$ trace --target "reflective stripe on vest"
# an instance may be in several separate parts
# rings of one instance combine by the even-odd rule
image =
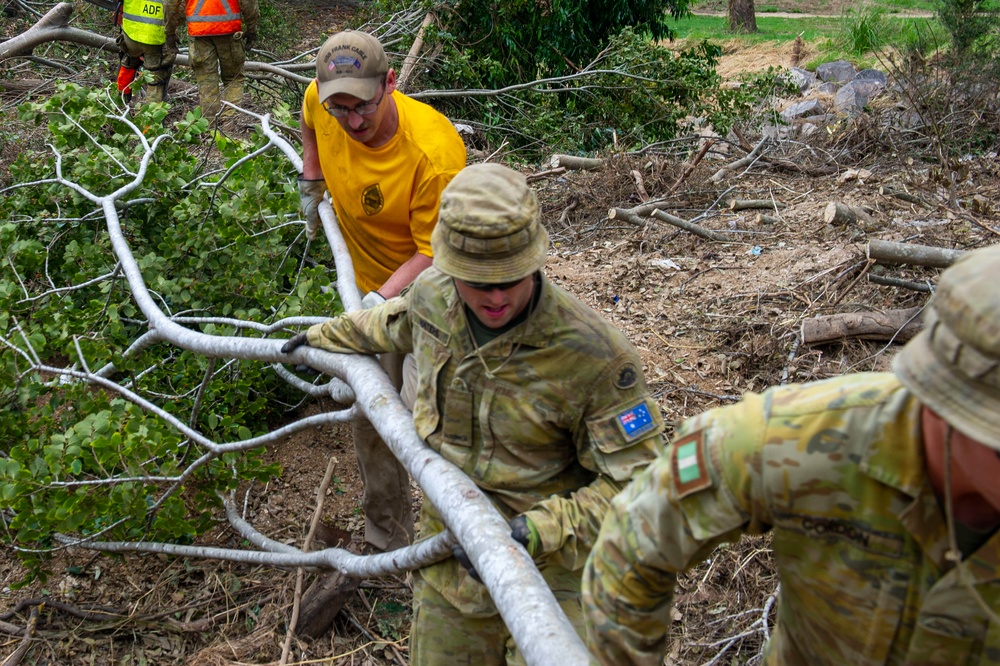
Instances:
[[[238,0],[187,0],[186,7],[188,34],[195,37],[200,36],[226,35],[236,33],[242,29],[240,8]]]
[[[122,28],[126,35],[134,41],[145,44],[158,45],[165,43],[165,25],[163,5],[162,0],[125,0],[123,5]]]

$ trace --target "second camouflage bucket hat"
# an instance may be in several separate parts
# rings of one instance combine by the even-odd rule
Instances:
[[[893,369],[905,386],[948,423],[962,433],[1000,452],[1000,285],[1000,244],[970,252],[942,273],[936,291],[925,312],[925,329],[904,347],[895,359]]]

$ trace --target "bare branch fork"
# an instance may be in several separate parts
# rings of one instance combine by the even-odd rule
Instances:
[[[440,512],[451,533],[389,554],[356,559],[331,551],[307,553],[243,551],[224,549],[195,549],[162,543],[101,543],[99,533],[85,539],[61,536],[62,544],[115,552],[155,552],[216,558],[276,566],[343,570],[352,575],[375,575],[422,566],[448,554],[451,539],[458,539],[474,563],[528,664],[586,664],[589,656],[525,549],[511,539],[509,526],[482,491],[460,470],[427,447],[416,434],[410,414],[375,359],[370,356],[335,354],[304,346],[288,356],[280,351],[282,340],[205,334],[182,325],[204,321],[168,316],[151,293],[122,230],[115,202],[140,187],[157,147],[170,137],[164,133],[149,141],[124,114],[108,116],[130,129],[140,141],[144,152],[131,180],[106,195],[94,193],[63,175],[63,157],[55,149],[56,182],[94,203],[102,212],[116,261],[148,330],[132,344],[134,350],[159,341],[214,359],[241,359],[275,364],[306,363],[327,375],[343,379],[356,400],[351,414],[359,413],[369,420]],[[37,357],[25,338],[21,344],[4,339],[3,344],[17,349],[30,371],[51,373],[87,381],[116,392],[165,421],[205,452],[180,475],[141,479],[170,485],[169,494],[198,466],[225,451],[240,450],[278,440],[297,429],[344,418],[338,414],[307,418],[263,436],[225,444],[212,441],[185,423],[108,378],[114,372],[113,365],[91,372],[79,351],[81,370],[48,367]],[[337,288],[348,311],[361,307],[352,265],[330,204],[324,201],[319,210],[337,265]],[[268,116],[257,116],[266,137],[301,172],[301,161],[293,147],[270,128]],[[313,323],[312,317],[278,322],[283,326]],[[241,328],[260,328],[259,323],[225,320]],[[235,528],[246,534],[247,526],[231,520]],[[279,330],[274,323],[264,333]],[[267,544],[260,538],[254,544]]]

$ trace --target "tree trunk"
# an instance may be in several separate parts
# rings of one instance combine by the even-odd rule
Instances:
[[[728,19],[728,28],[730,32],[747,34],[757,32],[754,1],[752,0],[728,0],[728,7],[727,11]]]

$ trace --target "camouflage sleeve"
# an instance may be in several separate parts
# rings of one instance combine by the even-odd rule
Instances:
[[[185,12],[185,4],[180,0],[164,0],[163,6],[165,21],[165,33],[167,43],[176,43],[177,37],[177,32],[180,25],[184,23],[186,19]]]
[[[242,30],[247,33],[255,34],[258,32],[259,20],[260,15],[259,10],[258,0],[241,0],[240,4],[241,20]]]
[[[684,424],[674,442],[654,464],[643,472],[614,500],[584,570],[582,593],[588,646],[602,664],[661,664],[666,651],[676,575],[706,558],[718,544],[738,540],[749,523],[754,522],[754,493],[759,477],[752,460],[763,427],[759,399],[704,414]]]
[[[663,449],[663,423],[659,408],[648,394],[642,378],[637,356],[630,352],[619,355],[594,385],[585,389],[590,399],[581,424],[574,436],[581,466],[597,474],[595,480],[566,497],[554,496],[536,504],[526,515],[539,532],[541,552],[570,571],[581,569],[595,541],[610,501],[635,474],[650,464]]]
[[[373,308],[346,313],[322,323],[310,327],[307,332],[309,345],[329,351],[343,353],[367,353],[371,354],[388,352],[407,353],[413,351],[412,332],[410,325],[408,296],[405,294]]]

